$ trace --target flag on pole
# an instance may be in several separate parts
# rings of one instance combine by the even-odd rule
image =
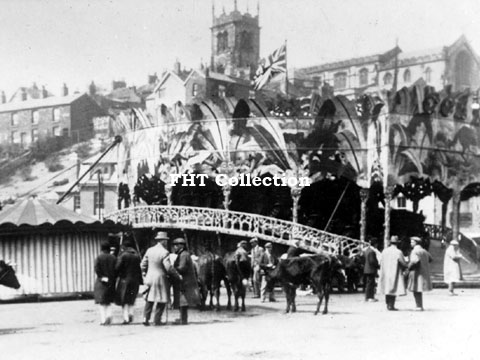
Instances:
[[[286,56],[286,44],[284,44],[279,48],[277,49],[265,59],[262,60],[254,78],[254,89],[259,90],[263,87],[275,76],[280,73],[284,73],[287,71]]]

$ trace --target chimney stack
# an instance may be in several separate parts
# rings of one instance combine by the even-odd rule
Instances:
[[[177,59],[174,64],[174,70],[173,68],[174,73],[178,74],[176,75],[180,74],[181,70],[181,64],[178,59]]]
[[[61,94],[63,96],[68,96],[68,88],[65,83],[64,83],[62,87]]]
[[[44,85],[43,84],[41,91],[41,98],[47,98],[48,96],[48,91],[46,90]]]
[[[149,75],[148,78],[148,84],[150,85],[154,85],[158,82],[158,78],[157,73],[152,74],[154,75]]]
[[[27,94],[26,89],[22,87],[21,90],[21,101],[26,101],[27,99]]]
[[[0,95],[0,102],[1,104],[5,104],[6,102],[6,96],[4,91],[2,91]]]
[[[89,95],[93,96],[94,95],[96,94],[96,84],[95,86],[93,79],[91,83],[89,86]]]

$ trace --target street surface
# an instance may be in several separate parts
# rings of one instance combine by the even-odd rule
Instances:
[[[387,312],[382,300],[376,303],[364,303],[362,294],[332,294],[329,315],[313,315],[316,299],[313,295],[297,296],[298,313],[284,315],[284,297],[278,292],[276,303],[262,303],[257,299],[247,298],[247,311],[243,313],[190,310],[189,316],[191,324],[187,326],[178,326],[170,324],[178,315],[178,311],[170,310],[168,314],[168,326],[146,327],[141,324],[143,298],[136,301],[134,324],[121,325],[121,312],[119,307],[113,306],[113,324],[107,327],[99,326],[97,309],[92,300],[14,304],[0,304],[0,353],[2,359],[46,359],[50,360],[103,359],[271,359],[279,360],[314,359],[478,359],[480,334],[480,289],[459,289],[457,298],[448,296],[445,289],[437,289],[424,296],[425,312],[415,312],[412,294],[397,299],[398,312]]]

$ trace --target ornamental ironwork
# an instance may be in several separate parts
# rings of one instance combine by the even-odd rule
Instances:
[[[246,237],[256,237],[260,239],[290,246],[294,240],[298,247],[313,253],[324,252],[337,255],[347,255],[352,256],[360,253],[363,242],[352,238],[330,233],[307,226],[292,222],[255,214],[217,209],[197,207],[154,205],[122,209],[107,215],[105,219],[131,226],[135,228],[171,228],[206,231],[212,231],[227,234]]]

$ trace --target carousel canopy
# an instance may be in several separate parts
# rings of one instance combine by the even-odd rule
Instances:
[[[54,225],[62,221],[66,221],[72,224],[82,223],[85,224],[92,224],[98,222],[98,219],[88,216],[79,214],[63,207],[38,198],[30,198],[12,206],[7,208],[0,212],[0,225],[4,225],[9,224],[17,226],[27,225],[36,226],[47,224]]]

